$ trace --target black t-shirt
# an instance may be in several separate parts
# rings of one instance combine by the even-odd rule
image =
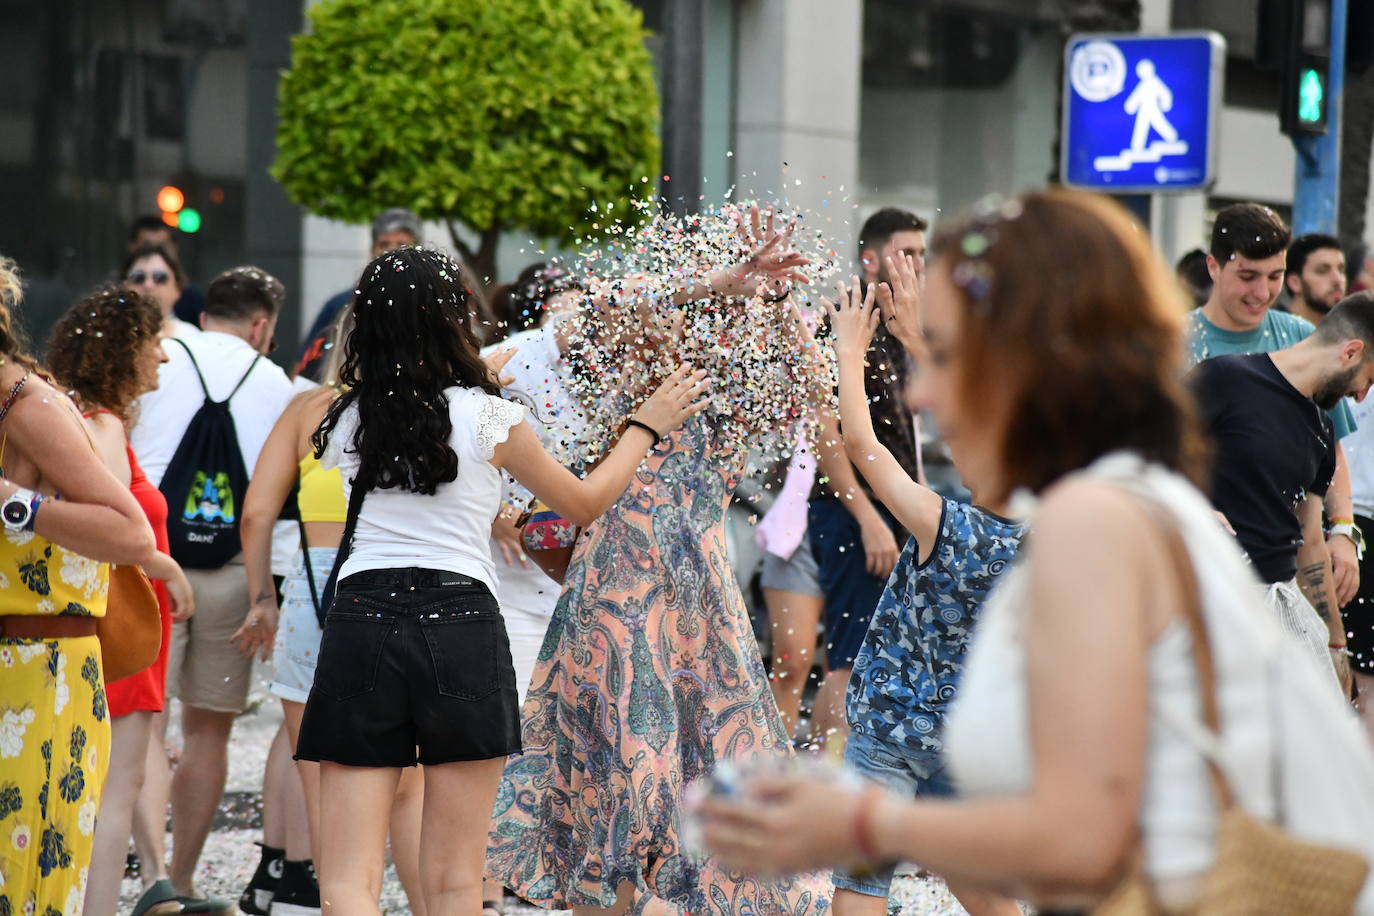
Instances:
[[[1310,493],[1324,497],[1335,469],[1334,430],[1329,415],[1296,389],[1283,376],[1267,353],[1222,356],[1200,362],[1186,377],[1198,401],[1202,420],[1213,441],[1212,502],[1228,519],[1262,579],[1269,583],[1291,579],[1295,575],[1297,549],[1303,541],[1295,507]]]

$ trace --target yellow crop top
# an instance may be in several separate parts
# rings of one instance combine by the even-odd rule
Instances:
[[[299,491],[298,500],[302,522],[330,522],[345,523],[347,515],[347,503],[344,494],[341,472],[338,468],[323,469],[311,450],[299,461]]]

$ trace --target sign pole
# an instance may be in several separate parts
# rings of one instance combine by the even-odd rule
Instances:
[[[1329,72],[1326,97],[1328,128],[1325,134],[1318,136],[1292,136],[1296,156],[1293,217],[1294,236],[1312,233],[1338,234],[1338,221],[1340,182],[1340,142],[1343,118],[1343,93],[1348,0],[1331,0]]]

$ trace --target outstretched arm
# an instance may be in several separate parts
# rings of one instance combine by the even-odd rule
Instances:
[[[881,444],[874,429],[864,384],[865,357],[878,323],[880,313],[872,306],[877,288],[871,285],[866,296],[861,297],[857,277],[852,288],[839,284],[838,305],[823,298],[831,324],[839,367],[840,409],[845,453],[871,486],[878,497],[916,539],[921,561],[928,557],[938,535],[944,501],[934,491],[912,479],[887,448]]]
[[[579,526],[591,524],[621,496],[646,453],[655,444],[654,433],[665,437],[707,406],[705,372],[691,372],[684,366],[673,372],[637,412],[617,443],[591,473],[581,480],[557,462],[542,446],[527,421],[511,429],[509,437],[496,447],[491,463],[507,470],[512,476],[555,512]]]
[[[741,242],[742,255],[738,263],[714,272],[677,294],[674,301],[680,303],[715,295],[737,297],[748,297],[761,293],[772,296],[784,296],[794,283],[806,283],[808,276],[800,269],[811,262],[791,246],[791,236],[795,225],[790,223],[781,228],[776,226],[776,214],[771,208],[764,213],[755,205],[750,208],[748,225],[741,214],[737,214],[736,232]]]

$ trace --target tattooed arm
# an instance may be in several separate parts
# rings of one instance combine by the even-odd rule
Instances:
[[[1350,677],[1348,664],[1344,651],[1346,636],[1340,615],[1331,563],[1322,525],[1322,502],[1320,497],[1310,494],[1296,508],[1302,528],[1303,542],[1297,553],[1298,583],[1304,595],[1326,622],[1329,633],[1329,645],[1341,648],[1332,656],[1337,672],[1346,688]]]

